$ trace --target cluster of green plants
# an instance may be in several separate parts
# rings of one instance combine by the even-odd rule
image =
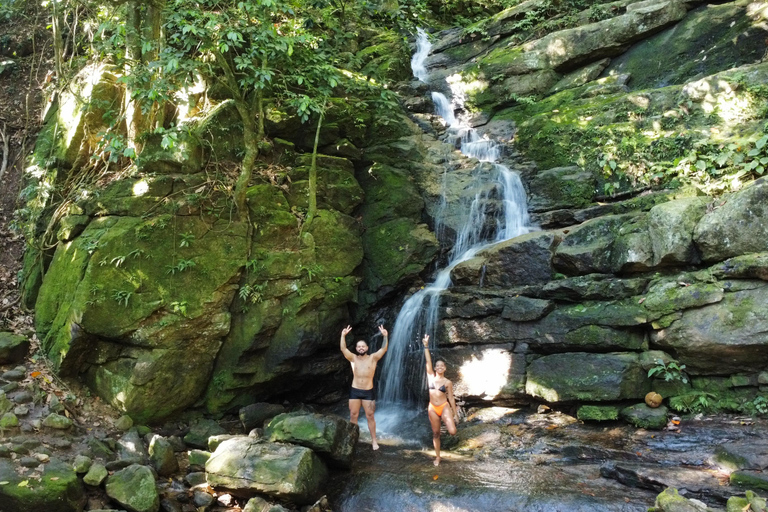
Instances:
[[[755,416],[763,416],[768,415],[768,397],[759,394],[752,399],[738,398],[723,396],[717,393],[700,390],[693,390],[680,395],[669,398],[669,407],[674,411],[686,414],[737,413]]]
[[[660,359],[658,359],[655,365],[648,370],[648,377],[658,378],[663,380],[666,382],[680,382],[684,384],[688,383],[688,377],[685,371],[686,365],[673,361],[666,362]]]

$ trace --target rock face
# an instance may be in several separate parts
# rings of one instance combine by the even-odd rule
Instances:
[[[263,442],[247,437],[238,437],[221,443],[206,464],[207,483],[213,487],[226,489],[233,493],[248,496],[260,493],[279,498],[283,498],[302,504],[312,503],[319,495],[320,486],[328,474],[325,466],[312,450],[301,446]]]

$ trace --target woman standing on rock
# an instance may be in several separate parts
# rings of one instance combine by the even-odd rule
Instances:
[[[429,335],[425,335],[423,340],[426,362],[426,368],[429,392],[429,400],[428,413],[433,435],[433,443],[436,455],[434,465],[439,466],[441,459],[440,453],[441,441],[440,436],[441,418],[450,435],[455,435],[457,431],[458,413],[454,399],[452,382],[445,377],[446,362],[438,358],[433,367],[428,346]]]

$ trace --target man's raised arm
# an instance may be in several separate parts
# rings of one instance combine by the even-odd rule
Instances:
[[[340,349],[346,359],[353,362],[354,354],[347,348],[346,341],[346,335],[352,330],[351,326],[348,326],[342,330],[340,340]]]
[[[377,360],[381,359],[388,349],[388,331],[382,326],[384,325],[379,325],[378,328],[383,337],[384,341],[382,347],[378,351],[373,354],[373,359]]]

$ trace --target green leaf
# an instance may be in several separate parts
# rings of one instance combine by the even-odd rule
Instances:
[[[761,149],[768,143],[768,135],[766,135],[757,140],[755,144],[756,148]]]

